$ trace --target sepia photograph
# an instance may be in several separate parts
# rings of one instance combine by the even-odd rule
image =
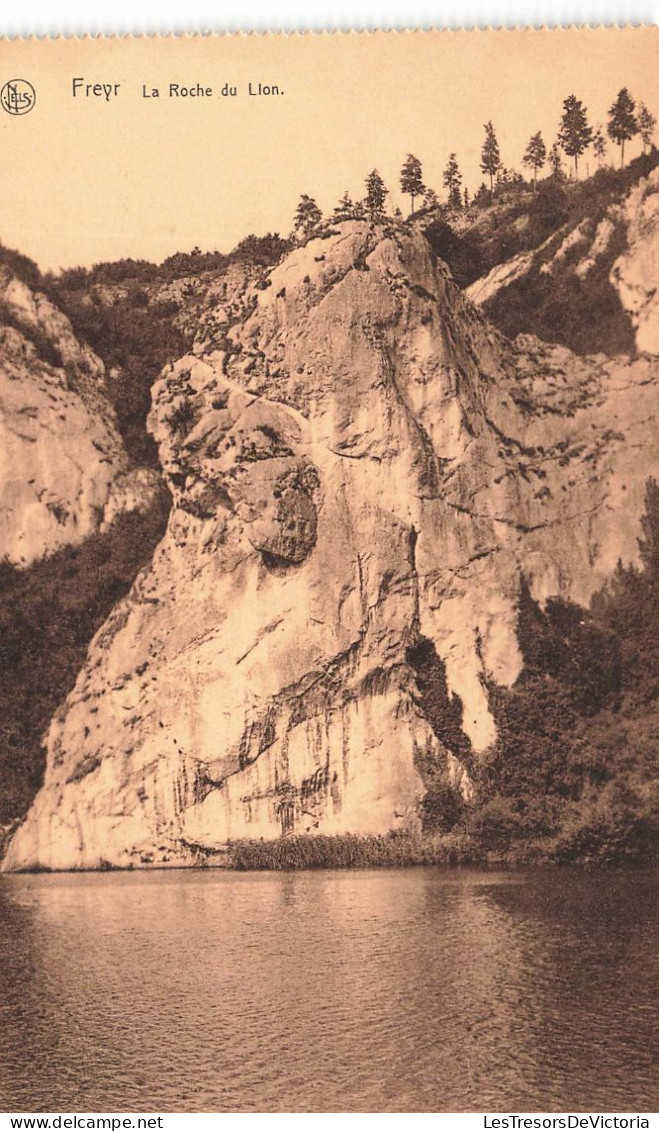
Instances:
[[[659,1103],[657,1027],[659,804],[659,27],[0,39],[0,1113],[626,1113],[615,1127],[644,1128]],[[66,1126],[13,1120],[7,1127]]]

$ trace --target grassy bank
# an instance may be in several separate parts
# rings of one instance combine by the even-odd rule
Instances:
[[[511,867],[573,864],[585,866],[604,866],[613,864],[648,865],[653,863],[652,853],[643,855],[600,853],[585,844],[582,851],[567,852],[560,838],[542,838],[503,845],[488,845],[477,837],[461,832],[439,835],[431,835],[406,832],[392,832],[381,836],[360,836],[352,834],[329,836],[289,836],[271,841],[242,839],[228,843],[225,867],[240,871],[280,871],[406,867],[422,865],[466,865],[482,867]]]
[[[426,864],[464,864],[480,862],[475,845],[466,837],[459,835],[429,836],[407,832],[392,832],[384,835],[362,836],[353,834],[337,835],[310,835],[288,836],[269,841],[244,839],[228,842],[227,866],[237,870],[304,870],[328,868],[335,869],[398,867]]]

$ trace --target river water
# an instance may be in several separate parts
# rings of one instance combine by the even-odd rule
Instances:
[[[572,871],[487,873],[464,869],[416,869],[394,871],[236,874],[214,871],[0,876],[0,1110],[7,1111],[267,1112],[657,1111],[657,877],[641,871],[590,873]]]

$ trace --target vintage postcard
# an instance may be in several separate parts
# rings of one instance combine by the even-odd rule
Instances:
[[[657,27],[541,30],[0,40],[0,1021],[0,1109],[19,1113],[412,1112],[627,1112],[643,1128],[659,1097],[652,1057],[657,896],[659,693],[659,84]]]

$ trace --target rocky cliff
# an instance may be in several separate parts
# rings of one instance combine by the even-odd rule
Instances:
[[[50,727],[46,781],[11,845],[4,866],[66,868],[193,863],[216,856],[230,837],[276,837],[287,832],[378,832],[414,825],[430,776],[468,798],[473,760],[486,757],[495,735],[486,687],[513,683],[522,664],[514,628],[521,576],[540,600],[556,593],[585,603],[621,559],[635,559],[646,478],[659,472],[656,415],[659,367],[649,354],[631,364],[598,356],[584,358],[526,336],[509,343],[461,293],[421,236],[402,227],[349,222],[297,249],[262,282],[244,292],[228,320],[202,325],[192,353],[166,369],[154,389],[151,424],[174,503],[167,533],[147,568],[92,642],[86,665]]]
[[[44,294],[33,290],[4,265],[0,266],[0,557],[23,566],[66,545],[80,542],[111,521],[119,512],[144,506],[153,495],[153,475],[131,469],[116,426],[115,416],[104,394],[106,372],[100,359],[76,338],[68,319]]]
[[[513,321],[518,326],[521,309],[529,325],[543,326],[568,340],[583,341],[590,352],[584,307],[600,315],[602,322],[616,321],[616,331],[604,336],[631,352],[659,354],[659,309],[656,299],[659,265],[657,246],[659,239],[659,168],[635,184],[623,199],[610,202],[597,216],[587,215],[577,222],[566,224],[537,247],[498,264],[484,276],[467,287],[465,293],[504,329]],[[590,341],[602,338],[602,327],[590,326]],[[570,325],[579,319],[581,326]]]

